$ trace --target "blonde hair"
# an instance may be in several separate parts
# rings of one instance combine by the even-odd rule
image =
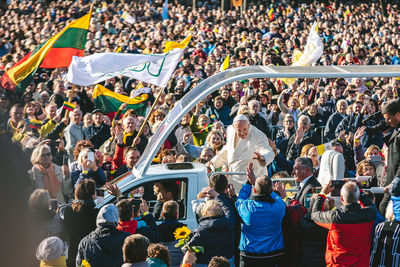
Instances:
[[[376,145],[372,145],[368,147],[364,154],[364,158],[368,158],[368,157],[371,153],[373,149],[375,149],[379,152],[380,152],[380,148]]]
[[[31,157],[31,162],[33,165],[37,164],[40,160],[41,156],[43,152],[43,150],[48,149],[51,153],[50,147],[47,145],[38,145],[33,151]]]
[[[217,201],[213,200],[208,200],[204,205],[201,211],[201,217],[210,217],[221,216],[223,213],[221,206],[219,205]]]

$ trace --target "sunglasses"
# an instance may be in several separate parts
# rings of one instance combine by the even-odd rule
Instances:
[[[41,156],[42,158],[47,157],[51,157],[52,155],[52,153],[50,152],[48,153],[42,154]]]

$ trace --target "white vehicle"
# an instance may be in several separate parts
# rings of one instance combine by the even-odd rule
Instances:
[[[188,112],[198,103],[207,96],[227,84],[240,80],[255,78],[353,78],[376,77],[400,77],[400,65],[372,65],[364,66],[355,65],[351,66],[316,66],[310,67],[264,66],[249,66],[230,69],[216,74],[203,81],[185,95],[174,107],[168,114],[151,139],[135,168],[130,172],[115,180],[123,195],[129,194],[132,190],[142,186],[146,189],[144,195],[150,195],[154,200],[154,194],[152,197],[152,185],[158,182],[167,181],[175,181],[179,186],[178,199],[177,199],[184,211],[179,219],[193,230],[197,225],[195,217],[192,211],[191,200],[196,199],[196,195],[203,187],[208,186],[208,177],[207,170],[204,165],[196,163],[186,163],[151,165],[153,159],[170,133],[178,124],[183,116]],[[104,203],[97,206],[115,202],[115,197],[105,192]],[[151,211],[155,201],[149,200]]]

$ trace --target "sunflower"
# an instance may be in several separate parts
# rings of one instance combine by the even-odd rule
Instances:
[[[81,266],[82,267],[91,267],[91,266],[88,261],[84,260],[83,259]]]
[[[184,227],[177,228],[174,233],[174,236],[176,240],[180,239],[184,239],[188,237],[190,234],[191,233],[190,228],[189,230],[186,226],[182,226]]]

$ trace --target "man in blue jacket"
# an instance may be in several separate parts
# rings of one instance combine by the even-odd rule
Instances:
[[[281,197],[273,191],[272,182],[269,177],[263,176],[256,178],[253,171],[252,163],[249,163],[247,170],[247,183],[243,185],[235,205],[239,214],[243,221],[240,244],[239,248],[241,252],[241,266],[280,266],[283,254],[284,243],[281,224],[285,213],[285,204]],[[252,190],[252,185],[254,185],[254,194],[251,194]]]

